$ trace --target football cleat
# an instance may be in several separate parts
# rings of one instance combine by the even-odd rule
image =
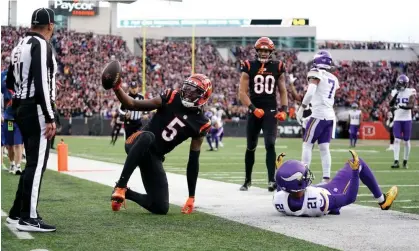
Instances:
[[[124,205],[124,208],[126,208],[125,195],[127,188],[125,188],[115,187],[111,197],[111,207],[113,211],[119,211],[122,205]]]
[[[403,163],[403,167],[404,169],[408,169],[407,160],[404,160]]]
[[[240,191],[248,191],[248,188],[251,187],[251,181],[245,181],[245,182],[240,189]]]
[[[396,198],[398,194],[398,190],[397,186],[392,186],[385,195],[385,201],[379,204],[382,210],[386,210],[390,209],[391,206]]]
[[[390,167],[393,168],[399,168],[400,166],[398,161],[394,161],[394,164]]]

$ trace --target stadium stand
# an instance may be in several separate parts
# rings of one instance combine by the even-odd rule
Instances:
[[[103,65],[113,58],[120,60],[123,67],[124,77],[123,82],[136,81],[141,83],[142,77],[142,57],[135,56],[128,50],[125,42],[121,37],[108,35],[98,35],[91,33],[79,33],[72,31],[57,30],[51,42],[55,49],[59,66],[57,104],[60,114],[65,117],[89,117],[97,113],[108,119],[119,104],[112,93],[103,90],[100,86],[100,76]],[[390,90],[398,74],[405,71],[410,79],[411,86],[419,90],[419,62],[399,62],[379,61],[375,62],[337,61],[335,73],[341,82],[342,87],[337,94],[337,106],[348,106],[353,102],[359,101],[360,107],[364,110],[363,115],[365,120],[378,120],[383,121],[389,109],[388,104]],[[224,60],[219,54],[214,44],[198,40],[196,47],[196,66],[195,71],[207,74],[215,84],[214,94],[209,105],[223,107],[229,118],[235,117],[244,119],[247,109],[239,104],[237,93],[240,74],[238,70],[239,60],[250,59],[255,55],[251,45],[230,48],[236,60]],[[155,96],[165,88],[177,88],[181,82],[191,71],[191,41],[147,40],[146,47],[147,80],[146,93],[147,98]],[[288,72],[294,72],[298,78],[295,84],[297,90],[302,93],[306,85],[305,77],[309,64],[299,61],[297,57],[298,51],[277,51],[276,57],[284,61]],[[325,42],[319,48],[336,49],[370,49],[374,50],[403,49],[400,44],[376,43],[353,43]],[[4,59],[9,56],[12,48],[27,30],[26,28],[2,27],[2,65],[4,70]],[[291,110],[298,106],[289,94]],[[414,114],[415,120],[419,120],[419,110],[415,107]],[[141,47],[141,42],[138,38],[137,42]]]

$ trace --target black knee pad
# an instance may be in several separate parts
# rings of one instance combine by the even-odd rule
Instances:
[[[257,141],[250,141],[252,142],[247,142],[247,150],[251,151],[255,151],[257,147]]]
[[[129,152],[133,147],[138,145],[138,146],[143,148],[147,148],[153,143],[155,139],[155,135],[151,132],[147,131],[138,131],[130,136],[125,142],[125,151],[128,155]]]

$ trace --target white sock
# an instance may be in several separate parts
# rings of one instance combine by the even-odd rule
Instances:
[[[303,141],[302,150],[302,160],[301,160],[303,163],[308,165],[309,168],[310,166],[312,157],[312,153],[313,145],[312,143],[304,142]]]
[[[381,203],[385,201],[383,193],[379,198],[376,198],[379,204],[380,203]]]
[[[404,150],[404,160],[408,160],[409,159],[410,151],[411,147],[410,140],[406,140],[408,141],[404,141],[405,145]]]
[[[319,144],[319,147],[322,165],[323,173],[323,178],[330,178],[331,172],[331,156],[329,146],[331,144],[327,143],[322,143],[324,144]]]
[[[397,161],[399,160],[400,144],[400,139],[396,138],[395,138],[393,151],[394,155],[394,160],[398,160]]]
[[[15,165],[15,161],[12,161],[11,164],[13,167]]]

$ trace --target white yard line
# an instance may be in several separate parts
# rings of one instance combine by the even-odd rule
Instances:
[[[400,208],[409,209],[415,209],[419,208],[419,206],[404,206]]]
[[[280,215],[271,204],[272,194],[265,189],[253,187],[247,192],[239,192],[240,185],[205,179],[200,178],[197,184],[196,200],[195,204],[199,211],[252,226],[338,249],[349,250],[419,250],[419,239],[417,235],[419,228],[419,215],[391,211],[383,211],[376,207],[370,207],[358,205],[351,205],[342,209],[340,216],[327,216],[320,218],[306,218],[288,217]],[[121,172],[119,165],[74,157],[69,157],[69,170],[90,169],[92,172],[69,172],[66,174],[106,185],[112,189]],[[167,172],[170,192],[170,203],[180,206],[184,204],[188,194],[186,176]],[[133,190],[144,192],[138,168],[131,178],[129,185]],[[51,153],[48,165],[49,169],[56,170],[57,156]],[[114,170],[106,172],[96,171],[105,169]],[[320,238],[326,233],[328,238]],[[304,225],[309,226],[302,231]]]
[[[18,239],[34,239],[34,238],[30,233],[26,232],[22,232],[16,229],[15,224],[8,224],[7,222],[3,223],[8,227],[11,232],[16,235]],[[9,215],[2,210],[1,211],[1,215],[2,217],[6,217]]]

